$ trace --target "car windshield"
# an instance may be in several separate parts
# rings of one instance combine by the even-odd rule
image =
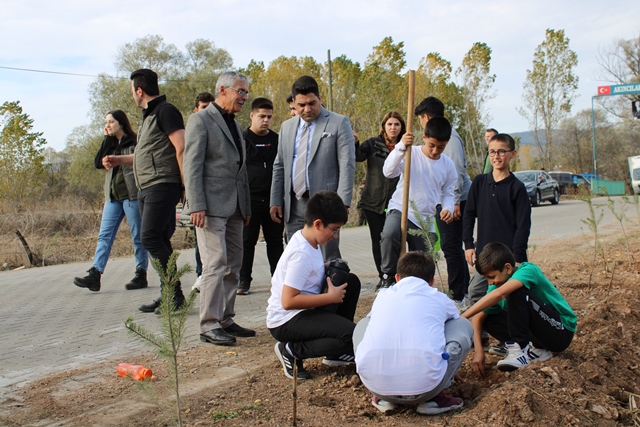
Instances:
[[[515,172],[514,174],[520,181],[525,182],[536,182],[536,175],[538,175],[534,172]]]

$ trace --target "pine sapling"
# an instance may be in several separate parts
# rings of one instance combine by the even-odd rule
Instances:
[[[159,310],[159,318],[161,326],[161,333],[155,333],[134,322],[133,317],[129,317],[124,323],[126,328],[139,339],[154,346],[158,355],[166,360],[171,380],[171,385],[175,394],[177,411],[178,425],[182,426],[178,368],[178,351],[183,343],[186,330],[186,320],[194,304],[197,295],[194,290],[189,294],[181,308],[177,311],[174,299],[174,290],[183,275],[193,270],[189,263],[178,269],[177,264],[178,252],[173,252],[169,260],[166,271],[162,267],[158,259],[152,259],[152,264],[158,273],[162,284],[161,289],[161,302]]]
[[[440,281],[440,289],[444,294],[444,283],[439,269],[438,262],[440,258],[439,252],[435,250],[434,246],[438,239],[437,234],[431,231],[434,223],[434,218],[427,215],[422,215],[419,210],[415,201],[410,200],[410,206],[414,215],[417,220],[419,229],[409,229],[408,233],[414,236],[418,236],[422,238],[427,249],[427,252],[434,260]]]

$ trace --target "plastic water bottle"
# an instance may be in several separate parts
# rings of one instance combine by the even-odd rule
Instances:
[[[451,357],[454,360],[458,358],[461,352],[461,346],[458,342],[454,341],[449,341],[445,346],[445,350],[442,354],[442,358],[448,361]]]
[[[134,365],[126,363],[122,363],[118,365],[116,371],[117,375],[121,377],[127,377],[131,378],[135,380],[144,380],[152,378],[152,370],[140,365]]]

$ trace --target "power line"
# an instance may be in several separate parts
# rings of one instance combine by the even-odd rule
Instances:
[[[9,70],[22,71],[42,73],[50,74],[67,75],[73,76],[92,77],[97,77],[99,76],[84,74],[71,73],[43,70],[31,69],[0,66],[0,69],[5,69]]]

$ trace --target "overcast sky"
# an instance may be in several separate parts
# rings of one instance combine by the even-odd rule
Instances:
[[[148,34],[157,34],[183,51],[187,42],[200,38],[208,39],[231,54],[235,67],[245,67],[252,58],[267,64],[278,56],[311,56],[324,63],[329,48],[333,58],[343,54],[362,65],[374,46],[389,35],[396,43],[403,40],[408,69],[416,69],[421,58],[430,52],[438,52],[456,68],[474,42],[485,42],[493,51],[491,65],[496,76],[496,96],[488,105],[492,126],[503,132],[528,131],[528,124],[515,110],[520,104],[526,70],[531,68],[534,50],[544,39],[546,28],[564,29],[572,48],[578,55],[579,95],[572,112],[591,108],[591,97],[604,82],[598,80],[599,66],[597,60],[599,50],[610,48],[615,40],[635,38],[640,32],[640,2],[616,0],[552,1],[507,1],[353,0],[295,1],[275,0],[260,2],[223,0],[155,1],[120,0],[99,2],[84,0],[26,1],[0,0],[0,66],[82,74],[114,73],[113,63],[118,47]],[[0,68],[0,102],[20,100],[25,111],[34,119],[34,131],[43,132],[49,146],[61,151],[72,128],[88,123],[89,98],[88,87],[94,78],[8,70]]]

